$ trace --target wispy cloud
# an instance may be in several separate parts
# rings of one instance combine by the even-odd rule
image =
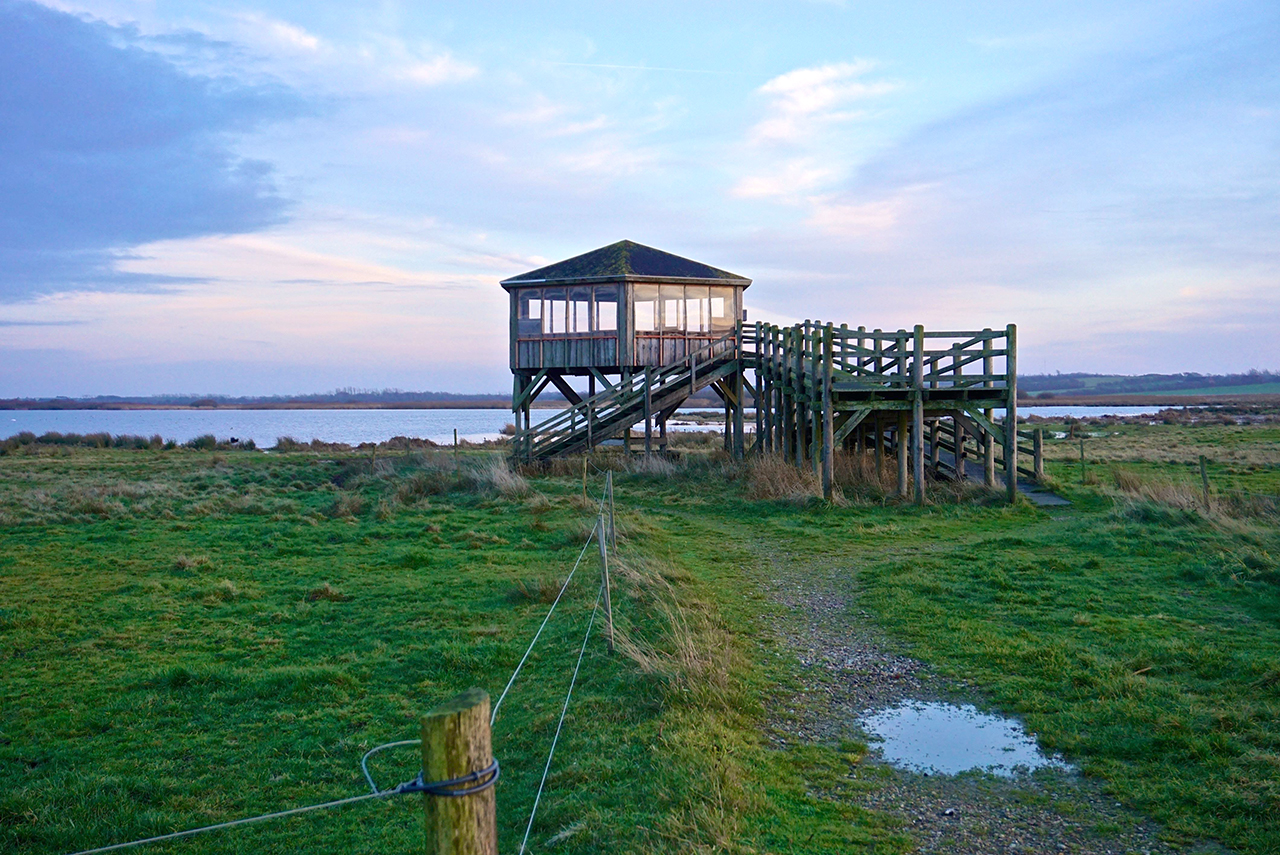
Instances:
[[[457,60],[448,53],[441,53],[433,57],[401,66],[397,76],[412,83],[424,86],[434,86],[442,84],[459,82],[471,79],[479,73],[479,69],[474,65]]]
[[[876,68],[876,63],[869,60],[857,60],[794,70],[773,78],[760,87],[758,92],[769,100],[767,115],[754,126],[750,135],[756,141],[791,143],[804,142],[828,124],[856,119],[862,112],[849,108],[854,104],[895,91],[897,85],[888,81],[865,81],[863,77]]]

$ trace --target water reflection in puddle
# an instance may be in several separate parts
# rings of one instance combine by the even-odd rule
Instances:
[[[951,774],[977,769],[1008,777],[1019,771],[1028,771],[1044,767],[1067,769],[1072,768],[1059,758],[1045,756],[1018,721],[982,713],[971,705],[960,706],[935,702],[906,701],[897,706],[864,716],[859,723],[869,734],[884,741],[877,746],[889,764],[921,772]]]

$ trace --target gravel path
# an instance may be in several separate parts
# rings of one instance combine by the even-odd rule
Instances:
[[[1160,840],[1156,825],[1109,799],[1095,782],[1072,772],[1044,770],[1010,779],[976,772],[957,776],[920,774],[895,769],[878,760],[874,751],[854,775],[873,785],[853,795],[826,794],[899,816],[922,853],[1095,853],[1227,852],[1217,844],[1176,845]],[[781,641],[800,659],[802,687],[789,706],[773,711],[771,739],[780,747],[798,743],[836,744],[843,739],[867,740],[857,723],[860,714],[911,699],[983,704],[972,689],[939,679],[925,664],[894,652],[890,643],[877,631],[869,613],[851,608],[846,597],[857,595],[849,568],[795,565],[784,556],[772,556],[772,596],[784,609],[774,628]]]

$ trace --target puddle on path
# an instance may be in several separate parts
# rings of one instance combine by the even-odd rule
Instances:
[[[872,745],[881,751],[887,763],[919,772],[950,774],[976,769],[1007,777],[1019,772],[1040,768],[1071,769],[1061,758],[1045,756],[1018,721],[980,712],[972,705],[959,706],[935,702],[906,701],[896,706],[863,716],[858,723],[873,737],[884,741]]]

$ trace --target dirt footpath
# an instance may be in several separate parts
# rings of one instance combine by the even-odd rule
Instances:
[[[879,759],[872,741],[872,752],[855,775],[864,784],[851,794],[827,794],[899,816],[922,852],[985,855],[993,853],[1226,853],[1217,844],[1179,845],[1161,841],[1158,827],[1107,797],[1098,783],[1073,772],[1044,769],[1010,779],[976,771],[955,776],[922,774],[891,768]],[[856,574],[850,569],[792,563],[785,555],[769,556],[773,599],[783,607],[774,629],[781,642],[800,659],[802,692],[773,716],[771,738],[780,747],[797,743],[837,744],[841,739],[868,740],[856,723],[861,713],[894,705],[908,699],[973,703],[981,709],[991,709],[973,689],[938,678],[925,664],[893,651],[892,644],[877,632],[870,615],[856,608]]]

